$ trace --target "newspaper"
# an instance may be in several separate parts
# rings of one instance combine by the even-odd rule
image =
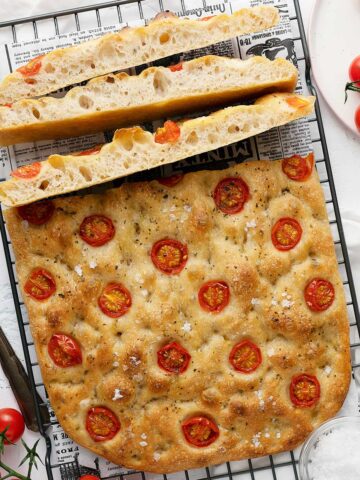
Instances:
[[[114,8],[107,26],[82,30],[84,19],[78,31],[58,35],[54,35],[54,24],[50,20],[48,36],[19,43],[0,45],[0,78],[27,62],[31,58],[54,49],[71,45],[103,35],[128,25],[144,25],[162,9],[169,9],[181,17],[200,18],[223,13],[231,13],[239,8],[261,4],[273,5],[277,7],[281,15],[281,23],[271,30],[245,36],[155,62],[151,65],[167,65],[207,54],[214,54],[233,57],[246,58],[253,55],[262,55],[270,59],[281,57],[286,58],[296,65],[297,61],[295,50],[287,0],[225,0],[221,2],[207,1],[205,6],[203,1],[194,0],[186,2],[192,6],[187,9],[185,0],[145,0],[141,4],[137,3],[122,6],[121,11]],[[164,167],[161,173],[167,175],[174,171],[222,165],[246,160],[267,159],[279,159],[296,153],[305,155],[311,148],[311,138],[308,120],[300,120],[287,125],[264,133],[260,135],[208,153],[201,154],[178,163]],[[50,416],[55,423],[49,434],[52,441],[52,463],[59,466],[52,471],[56,480],[77,480],[80,474],[91,473],[107,478],[128,472],[124,468],[114,465],[102,458],[98,458],[72,441],[56,422],[55,415],[49,404]],[[82,150],[111,139],[113,131],[73,138],[51,141],[40,141],[33,144],[28,143],[0,149],[0,158],[3,177],[7,178],[11,170],[30,162],[44,159],[52,153],[65,153]],[[131,69],[129,73],[138,73],[149,65],[145,65]],[[152,131],[160,122],[144,126]],[[53,95],[60,96],[65,95],[67,89],[63,89]],[[296,91],[302,92],[301,80]]]

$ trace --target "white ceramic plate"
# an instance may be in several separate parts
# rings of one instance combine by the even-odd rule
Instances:
[[[342,123],[359,135],[354,123],[354,116],[356,108],[360,105],[360,94],[355,92],[349,92],[348,101],[344,105],[344,90],[346,82],[350,81],[348,75],[349,66],[354,58],[360,54],[360,0],[317,0],[311,17],[309,31],[309,44],[313,73],[316,84],[327,102]]]

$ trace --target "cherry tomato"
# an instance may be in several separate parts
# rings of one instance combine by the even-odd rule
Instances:
[[[183,69],[183,64],[181,63],[177,63],[179,64],[169,66],[168,68],[173,72],[180,71]]]
[[[285,174],[292,180],[297,181],[306,181],[310,176],[312,172],[314,163],[314,155],[311,151],[306,157],[302,157],[298,155],[286,158],[282,161],[282,169]]]
[[[305,300],[310,310],[317,312],[326,310],[331,306],[334,300],[335,296],[335,291],[333,285],[329,281],[319,278],[315,278],[308,283],[306,287],[304,292]]]
[[[206,417],[202,416],[195,416],[183,422],[182,427],[183,433],[187,441],[191,444],[198,447],[204,447],[208,446],[214,442],[219,436],[219,429],[215,422]]]
[[[262,361],[262,356],[261,351],[257,345],[252,342],[248,340],[244,340],[234,346],[230,353],[229,360],[235,370],[246,374],[251,373],[258,368]]]
[[[22,166],[15,170],[11,172],[11,176],[21,179],[30,179],[35,177],[40,173],[41,167],[41,163],[39,162],[34,162],[34,163],[27,165]]]
[[[301,238],[302,234],[302,229],[299,223],[294,219],[285,217],[278,220],[275,224],[272,229],[271,236],[273,245],[280,251],[287,251],[293,249],[299,242]]]
[[[32,271],[30,275],[26,281],[24,286],[24,290],[26,294],[39,301],[48,299],[56,290],[56,284],[54,279],[51,273],[45,269],[41,268],[37,268]]]
[[[162,239],[154,244],[151,251],[151,258],[156,268],[168,275],[177,274],[181,272],[185,266],[188,258],[188,250],[186,245],[179,242],[179,241],[171,239]]]
[[[158,128],[155,134],[154,139],[156,143],[163,144],[168,143],[172,143],[176,142],[179,138],[181,133],[181,131],[179,127],[175,122],[169,120],[164,123],[164,125],[162,128]]]
[[[11,103],[6,103],[2,105],[2,106],[6,107],[11,108],[13,104]]]
[[[104,289],[101,295],[98,300],[98,304],[103,313],[108,316],[113,318],[117,318],[125,314],[130,308],[132,303],[131,294],[122,284],[113,282],[108,284]]]
[[[69,335],[62,333],[57,333],[52,335],[48,345],[48,351],[49,355],[55,364],[56,365],[63,368],[71,367],[82,363],[82,355],[80,346],[76,340]]]
[[[158,178],[158,182],[162,185],[170,187],[172,187],[176,185],[183,179],[184,175],[182,174],[175,174],[168,177],[159,179]]]
[[[216,205],[223,213],[230,214],[236,214],[243,210],[244,205],[249,198],[249,189],[246,183],[240,177],[228,177],[219,182],[214,191],[213,197]]]
[[[73,156],[78,156],[93,155],[98,153],[101,151],[102,145],[98,145],[98,146],[93,147],[80,152],[74,153]]]
[[[79,477],[79,480],[99,480],[101,479],[97,476],[87,474],[85,475],[81,475],[83,476]]]
[[[350,80],[353,82],[357,82],[359,79],[359,83],[357,83],[357,86],[360,87],[360,55],[356,57],[355,58],[352,62],[349,68],[349,74]]]
[[[358,130],[360,131],[360,106],[356,109],[355,116],[355,123]]]
[[[115,414],[108,408],[98,406],[100,407],[94,407],[89,410],[87,414],[86,423],[86,429],[91,437],[95,442],[100,442],[112,439],[118,432],[121,427],[120,423]]]
[[[214,313],[218,313],[224,309],[229,303],[230,293],[229,288],[226,282],[222,281],[209,281],[203,285],[200,289],[198,293],[198,299],[200,304],[203,309]]]
[[[168,372],[173,373],[179,374],[185,372],[188,367],[191,357],[188,351],[176,342],[171,342],[163,347],[157,352],[158,364],[162,369]]]
[[[316,377],[311,375],[305,374],[301,374],[293,377],[290,385],[290,397],[293,404],[300,407],[311,407],[315,405],[318,401],[320,397],[320,386],[319,382]]]
[[[8,427],[5,434],[11,443],[15,443],[21,438],[23,434],[25,429],[25,425],[23,417],[20,412],[12,408],[2,408],[0,411],[0,432],[4,431],[6,427]],[[10,443],[6,440],[3,442],[7,445]]]
[[[22,218],[27,221],[31,224],[36,225],[42,225],[46,223],[52,216],[54,212],[55,208],[52,202],[48,200],[38,202],[18,207],[18,212],[21,217]]]
[[[98,247],[103,245],[110,241],[114,237],[115,233],[115,228],[112,221],[107,217],[103,215],[93,215],[85,218],[82,222],[80,226],[80,236],[85,242],[94,247]]]
[[[43,55],[39,55],[31,60],[25,65],[22,66],[17,69],[18,72],[27,77],[36,75],[40,70],[42,65],[41,59],[45,56]]]
[[[286,99],[287,104],[292,107],[298,109],[304,108],[305,107],[309,105],[309,101],[307,99],[297,96],[291,96]]]

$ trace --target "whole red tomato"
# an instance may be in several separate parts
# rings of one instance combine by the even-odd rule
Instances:
[[[82,476],[78,479],[81,480],[99,480],[101,479],[97,476],[87,474]]]
[[[352,82],[358,82],[356,81],[360,80],[360,55],[353,60],[349,68],[349,76]],[[360,82],[356,85],[360,87]]]
[[[358,130],[360,131],[360,106],[359,106],[356,111],[355,114],[355,123]]]
[[[6,436],[12,443],[16,443],[22,436],[24,432],[25,426],[23,417],[20,412],[14,409],[10,408],[4,408],[0,410],[0,432],[4,431],[7,426]],[[5,441],[5,444],[9,444],[9,442]]]

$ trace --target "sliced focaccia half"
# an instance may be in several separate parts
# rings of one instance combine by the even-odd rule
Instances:
[[[99,77],[90,81],[87,85],[73,88],[62,98],[45,97],[40,99],[24,99],[9,105],[0,107],[0,145],[8,145],[23,142],[74,136],[127,126],[142,122],[195,111],[267,93],[293,91],[296,85],[298,76],[297,71],[293,64],[283,59],[271,61],[263,57],[253,57],[244,61],[239,59],[214,56],[206,56],[168,67],[152,67],[145,70],[139,75],[130,76],[124,73]]]
[[[168,56],[203,47],[241,35],[260,31],[275,26],[280,19],[276,8],[268,6],[261,6],[252,8],[244,8],[230,15],[225,14],[203,19],[208,21],[180,19],[175,15],[168,12],[158,15],[149,25],[124,29],[81,44],[56,50],[40,55],[7,76],[0,84],[0,104],[11,103],[19,99],[43,95],[57,90],[63,87],[81,82],[98,76],[150,62]]]
[[[236,142],[308,115],[313,110],[314,98],[285,93],[265,95],[259,99],[252,105],[241,105],[224,109],[205,117],[201,117],[178,123],[169,120],[153,134],[138,127],[117,130],[111,143],[75,155],[52,155],[45,161],[23,166],[12,172],[12,178],[0,185],[0,201],[7,205],[12,206],[30,203],[40,199],[73,191],[99,184],[137,172],[171,163]]]

